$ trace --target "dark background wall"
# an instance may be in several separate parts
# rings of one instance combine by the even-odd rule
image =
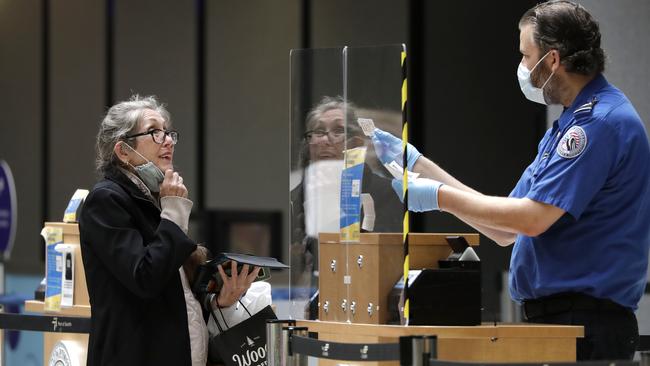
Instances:
[[[546,116],[544,106],[526,101],[520,90],[516,76],[516,68],[520,60],[518,22],[521,15],[536,1],[522,1],[505,3],[493,2],[472,2],[471,6],[461,6],[455,2],[412,1],[411,61],[413,65],[410,81],[413,88],[413,134],[416,145],[422,147],[421,152],[470,187],[489,195],[508,195],[524,169],[535,156],[539,139],[543,136]],[[483,260],[483,291],[484,319],[491,319],[497,310],[501,280],[501,271],[508,267],[511,248],[501,248],[483,236],[477,253]],[[422,231],[443,232],[467,232],[473,229],[451,215],[443,213],[428,213],[415,216],[416,227]]]
[[[519,61],[517,20],[535,1],[502,2],[397,0],[287,0],[267,1],[185,0],[173,1],[133,0],[2,0],[0,8],[0,158],[11,164],[18,187],[19,227],[11,260],[6,265],[6,271],[39,274],[43,272],[42,249],[38,234],[44,220],[60,221],[67,201],[76,187],[91,188],[94,182],[94,139],[100,119],[107,106],[132,94],[154,94],[167,103],[182,138],[175,157],[195,203],[194,222],[199,220],[204,209],[281,211],[283,219],[283,242],[288,244],[289,90],[289,49],[407,43],[409,58],[410,124],[414,145],[462,181],[486,194],[507,195],[527,163],[533,158],[537,142],[545,129],[546,109],[526,101],[519,90],[515,73]],[[604,17],[602,27],[606,46],[615,48],[610,63],[624,64],[624,68],[611,68],[618,84],[639,107],[642,118],[649,122],[647,58],[647,2],[630,0],[611,5],[605,0],[583,1]],[[484,260],[484,304],[488,321],[496,310],[501,271],[506,270],[510,251],[483,240],[479,254]],[[442,232],[471,230],[448,215],[439,213],[414,216],[414,231]],[[616,41],[623,31],[635,46]]]
[[[4,2],[0,11],[0,98],[0,107],[3,111],[0,123],[0,156],[11,166],[17,187],[18,203],[18,227],[11,261],[7,265],[7,270],[16,270],[25,269],[34,273],[43,272],[42,256],[38,236],[45,215],[46,198],[42,191],[43,183],[47,179],[43,156],[44,144],[49,138],[42,129],[42,124],[49,116],[45,115],[42,101],[44,92],[44,65],[42,4],[36,0],[30,1],[13,1],[10,5]],[[81,164],[79,170],[86,171],[91,167]]]

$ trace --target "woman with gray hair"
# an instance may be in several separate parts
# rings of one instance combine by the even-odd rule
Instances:
[[[97,138],[97,170],[103,176],[87,197],[80,220],[81,249],[92,311],[87,365],[205,365],[207,356],[207,331],[200,306],[191,293],[187,274],[181,268],[197,249],[197,245],[187,235],[189,216],[192,205],[182,178],[173,168],[174,147],[178,141],[178,132],[171,130],[170,114],[154,97],[140,97],[136,95],[111,107],[102,121]],[[220,270],[224,284],[214,305],[224,307],[233,305],[250,286],[259,269],[250,271],[246,265],[241,273],[228,277]]]

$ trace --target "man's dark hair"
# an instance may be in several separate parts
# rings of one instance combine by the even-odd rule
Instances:
[[[541,3],[526,12],[519,21],[519,28],[529,24],[533,25],[533,36],[535,42],[544,54],[553,48],[559,51],[561,62],[569,72],[585,75],[592,75],[603,72],[605,67],[605,54],[601,46],[601,36],[598,24],[588,11],[580,5],[569,1],[558,0]]]

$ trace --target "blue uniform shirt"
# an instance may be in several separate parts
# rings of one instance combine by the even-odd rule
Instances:
[[[509,280],[511,296],[518,302],[564,292],[579,292],[599,298],[610,299],[630,309],[636,309],[645,287],[650,241],[650,149],[645,129],[639,116],[623,93],[598,74],[578,95],[571,106],[566,109],[541,140],[535,160],[524,172],[510,196],[520,198],[524,197],[563,209],[566,213],[545,232],[537,237],[517,236],[511,259]]]

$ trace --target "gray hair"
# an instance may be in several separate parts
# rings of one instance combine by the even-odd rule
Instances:
[[[308,132],[315,129],[322,115],[328,111],[333,110],[341,110],[345,115],[347,122],[346,131],[347,129],[347,138],[359,136],[363,136],[363,132],[357,122],[356,105],[351,102],[347,102],[340,96],[333,97],[329,96],[324,96],[308,113],[306,117],[306,128]],[[299,162],[300,166],[304,167],[308,165],[310,160],[307,140],[304,138],[301,150],[299,154]]]
[[[118,166],[117,158],[114,153],[114,147],[117,142],[121,140],[134,147],[137,145],[135,139],[124,139],[125,136],[136,132],[140,120],[145,110],[149,109],[158,112],[164,118],[167,127],[171,125],[170,115],[165,106],[157,100],[155,96],[147,96],[141,97],[137,94],[130,97],[129,101],[123,101],[116,104],[108,110],[101,123],[96,140],[96,169],[98,173],[102,175],[108,171],[112,167]]]
[[[362,135],[362,131],[357,123],[356,107],[353,103],[344,101],[342,97],[338,96],[337,97],[325,96],[308,112],[306,119],[306,124],[307,130],[313,130],[318,122],[318,121],[323,114],[328,111],[337,109],[343,111],[346,115],[347,125],[346,127],[348,136]]]

